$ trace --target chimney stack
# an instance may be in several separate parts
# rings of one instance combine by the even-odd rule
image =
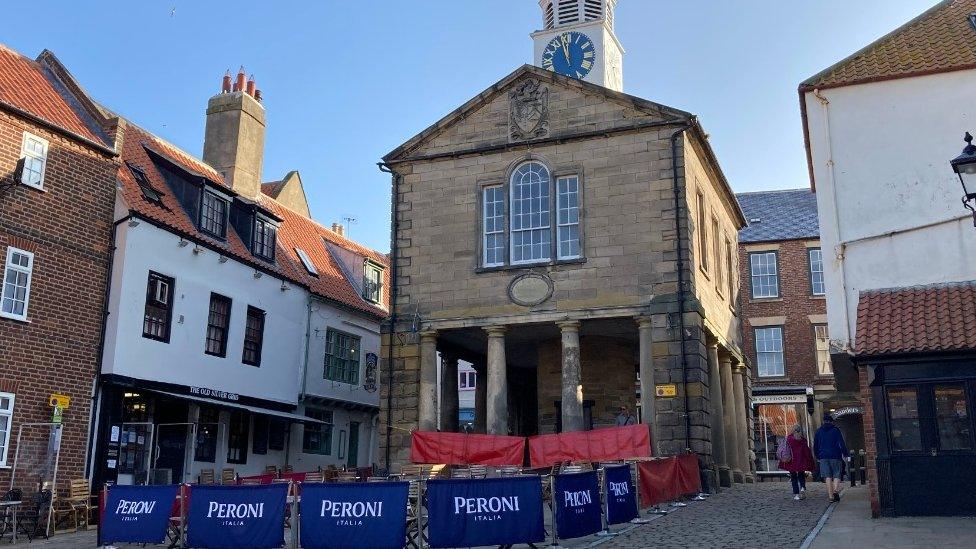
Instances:
[[[340,236],[344,236],[344,227],[342,224],[338,223],[333,223],[332,226],[332,231],[336,233]]]
[[[203,155],[203,160],[224,175],[225,183],[245,198],[256,200],[260,195],[265,134],[265,111],[258,99],[259,95],[253,76],[247,81],[243,67],[241,67],[231,87],[229,72],[223,76],[221,92],[209,99],[206,114],[206,124]]]

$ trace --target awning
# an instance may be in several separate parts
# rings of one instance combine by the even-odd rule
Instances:
[[[151,392],[179,399],[189,400],[208,404],[214,406],[219,406],[244,410],[253,413],[279,417],[294,422],[326,424],[326,422],[299,414],[240,404],[232,402],[214,400],[200,397],[162,391],[151,390]]]

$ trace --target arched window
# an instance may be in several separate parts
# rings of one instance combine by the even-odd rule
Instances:
[[[539,161],[527,161],[517,166],[509,179],[507,193],[503,185],[484,187],[482,191],[482,227],[483,244],[482,267],[493,267],[550,262],[554,256],[558,260],[574,260],[582,257],[580,226],[580,205],[581,189],[579,177],[574,174],[553,178],[548,168]],[[508,206],[506,216],[506,197]]]

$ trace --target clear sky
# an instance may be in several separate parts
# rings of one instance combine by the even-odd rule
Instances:
[[[223,71],[244,65],[263,91],[268,123],[264,180],[277,180],[292,168],[301,172],[314,217],[326,225],[350,216],[358,220],[348,228],[352,237],[383,252],[389,249],[389,178],[375,167],[380,157],[532,58],[531,32],[542,26],[537,0],[383,0],[282,2],[163,0],[70,2],[43,2],[4,27],[1,42],[33,58],[45,48],[52,50],[97,100],[197,156],[201,153],[207,99],[218,91]],[[796,88],[799,82],[843,58],[927,9],[935,0],[818,0],[813,3],[778,0],[619,0],[615,27],[626,52],[623,68],[625,92],[697,114],[735,191],[808,187]]]

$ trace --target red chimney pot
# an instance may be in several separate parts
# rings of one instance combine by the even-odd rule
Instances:
[[[256,86],[253,74],[249,76],[246,85],[246,93],[253,97],[255,93]]]
[[[245,74],[243,66],[241,66],[237,75],[236,80],[234,84],[233,91],[236,92],[244,91],[245,85]]]
[[[228,69],[223,77],[222,82],[221,93],[227,93],[231,91],[231,83],[232,79],[230,71]]]

